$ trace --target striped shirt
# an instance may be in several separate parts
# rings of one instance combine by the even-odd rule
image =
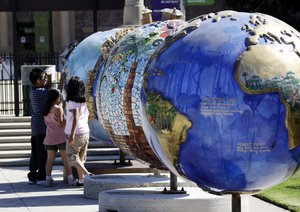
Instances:
[[[37,88],[33,87],[30,94],[31,104],[32,108],[31,127],[31,132],[32,136],[46,135],[46,127],[43,114],[47,97],[48,90],[45,88]]]

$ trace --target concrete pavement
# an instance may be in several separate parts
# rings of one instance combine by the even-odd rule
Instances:
[[[83,196],[83,188],[69,186],[63,182],[63,166],[54,166],[53,171],[53,178],[56,184],[52,187],[45,187],[37,185],[27,185],[27,177],[28,167],[8,167],[0,168],[0,211],[3,212],[51,212],[93,212],[98,211],[98,200],[88,199]],[[249,212],[287,212],[285,210],[251,196],[249,200]]]
[[[93,212],[98,211],[98,201],[89,199],[83,197],[83,188],[73,187],[68,185],[63,182],[63,177],[62,166],[55,166],[52,174],[56,184],[52,187],[47,187],[36,185],[27,185],[27,176],[28,168],[24,167],[0,168],[0,212],[6,212],[10,211],[15,212],[54,212],[62,211],[65,212],[75,212],[80,211],[85,212]]]

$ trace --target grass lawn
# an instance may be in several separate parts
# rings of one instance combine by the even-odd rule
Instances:
[[[300,212],[300,168],[294,175],[284,182],[269,189],[264,190],[258,194],[256,196],[261,199],[284,208],[293,212]]]

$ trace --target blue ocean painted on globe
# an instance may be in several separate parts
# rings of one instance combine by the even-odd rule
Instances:
[[[109,51],[107,59],[103,60],[103,64],[99,67],[94,92],[96,96],[96,103],[98,114],[102,122],[104,127],[116,145],[127,155],[143,163],[147,163],[153,168],[162,169],[166,169],[158,159],[149,145],[143,133],[140,115],[140,91],[142,86],[144,69],[153,53],[159,44],[167,37],[175,33],[176,29],[185,24],[187,22],[180,20],[167,20],[169,21],[153,22],[136,28],[126,34],[113,45]]]
[[[166,41],[164,46],[157,50],[156,55],[148,64],[145,73],[144,89],[142,93],[143,111],[142,119],[144,131],[150,144],[158,156],[172,172],[196,182],[201,188],[222,192],[254,192],[273,186],[286,179],[298,168],[299,152],[299,136],[297,130],[298,115],[300,110],[300,103],[297,98],[300,85],[300,70],[290,63],[288,57],[300,60],[292,47],[281,40],[293,38],[297,42],[299,39],[289,26],[274,18],[260,14],[240,13],[232,11],[225,11],[218,14],[201,16],[197,19],[190,21],[189,25],[181,32]]]
[[[106,145],[112,145],[111,139],[107,133],[104,129],[101,122],[98,120],[94,114],[95,110],[94,103],[92,96],[92,92],[89,88],[93,86],[93,81],[91,76],[94,74],[94,68],[98,59],[102,54],[101,48],[100,48],[103,43],[115,36],[116,33],[120,31],[120,29],[117,28],[106,31],[94,33],[83,40],[75,47],[68,57],[66,63],[63,68],[62,73],[62,92],[66,99],[66,86],[69,80],[73,76],[77,76],[81,78],[85,84],[86,87],[85,94],[90,115],[89,125],[90,129],[90,137]]]

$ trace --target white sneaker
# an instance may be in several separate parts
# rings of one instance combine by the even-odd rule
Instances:
[[[85,175],[84,178],[95,176],[93,173],[89,173]]]
[[[43,184],[45,187],[49,187],[53,186],[54,181],[51,177],[51,179],[46,179]]]
[[[74,179],[68,179],[68,185],[72,185],[72,186],[76,184],[76,179],[72,178]]]
[[[36,181],[36,185],[44,186],[46,180],[42,180],[40,181]]]
[[[29,179],[28,183],[29,185],[33,185],[37,184],[37,181],[30,181]]]

